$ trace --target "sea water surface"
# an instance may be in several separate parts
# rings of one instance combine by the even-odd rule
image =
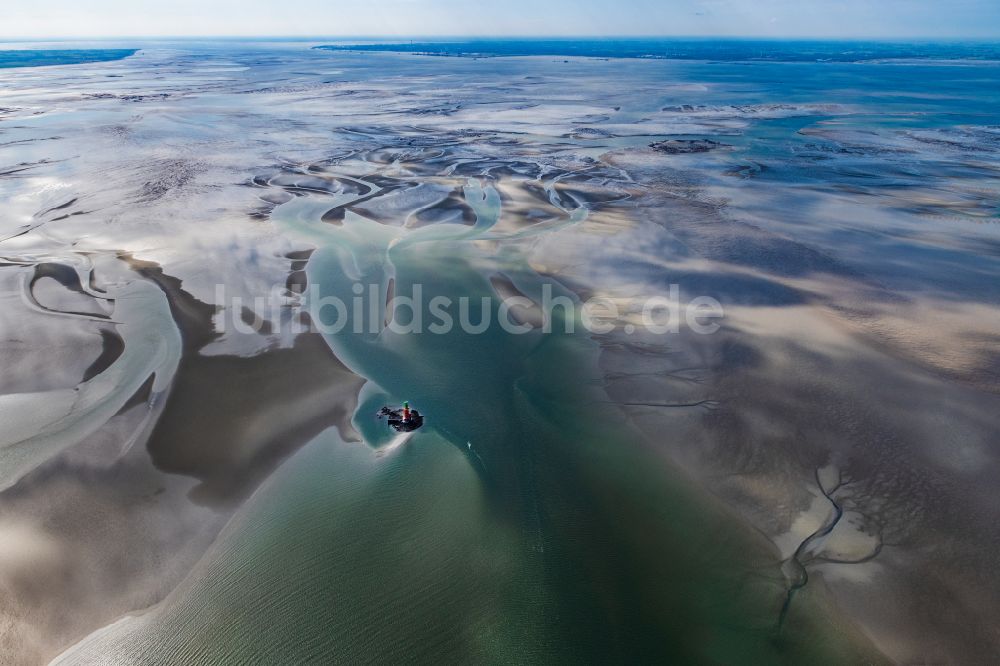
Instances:
[[[1000,57],[1000,46],[995,42],[986,41],[978,42],[952,40],[929,41],[791,40],[690,38],[555,38],[513,39],[454,38],[430,40],[341,40],[336,44],[321,45],[321,49],[372,52],[394,52],[463,57],[552,56],[602,58],[643,58],[724,62],[776,61],[781,62],[859,62],[881,60],[929,59],[934,60],[997,61]]]
[[[385,660],[518,662],[867,663],[922,653],[920,616],[890,626],[848,602],[890,589],[925,610],[940,602],[904,575],[965,582],[924,540],[929,534],[974,559],[982,549],[951,519],[913,526],[912,516],[944,511],[928,489],[979,483],[994,458],[984,443],[992,431],[988,319],[999,305],[995,227],[1000,75],[990,45],[669,45],[699,56],[686,59],[665,47],[509,43],[455,47],[462,54],[517,55],[483,59],[313,49],[314,42],[178,42],[141,44],[142,52],[66,85],[55,70],[12,73],[4,104],[19,125],[6,133],[4,195],[12,211],[0,233],[12,307],[19,307],[17,273],[59,262],[123,301],[113,324],[128,350],[100,376],[132,391],[155,376],[149,406],[163,405],[185,335],[180,375],[211,357],[226,359],[226,377],[198,376],[261,400],[259,411],[212,411],[212,385],[180,415],[167,407],[146,451],[133,445],[130,455],[206,484],[225,476],[245,493],[177,494],[177,516],[208,495],[225,524],[182,573],[99,624],[50,641],[64,663]],[[660,296],[672,281],[719,299],[735,317],[718,338],[640,340],[573,332],[513,334],[494,325],[481,332],[397,333],[385,321],[389,293],[469,298],[471,321],[499,317],[500,283],[538,302],[545,286],[577,304],[589,293]],[[297,349],[276,318],[255,334],[216,330],[238,306],[217,299],[217,284],[252,297],[275,283],[284,285],[281,318],[329,295],[351,303],[360,283],[363,327],[323,333],[324,352],[247,381],[249,364]],[[875,551],[879,573],[840,562],[838,597],[805,567],[869,557],[867,551],[784,552],[783,543],[798,536],[830,460],[851,469],[857,489],[849,518],[875,533],[875,519],[908,532]],[[24,493],[104,466],[113,489],[122,458],[57,458],[125,407],[121,388],[94,409],[69,411],[58,436],[27,424],[3,454],[13,491]],[[950,355],[921,357],[934,338],[891,353],[842,331],[871,314],[837,298],[843,285],[905,320],[913,307],[940,297],[985,316],[960,319],[973,370]],[[348,399],[296,392],[293,374],[336,361],[364,385]],[[425,428],[398,437],[373,417],[378,406],[409,400],[427,417]],[[239,425],[180,464],[170,454],[187,450],[178,421]],[[928,410],[884,399],[879,390],[917,395],[942,397],[925,441],[905,428]],[[189,528],[176,516],[147,521],[118,553],[141,549],[161,524],[171,544],[190,542]],[[945,654],[984,654],[989,638],[966,639],[956,620],[933,639]],[[663,156],[649,145],[666,139],[716,141],[720,147],[700,154]],[[304,436],[293,426],[313,411],[348,411],[348,421]],[[9,411],[56,402],[54,392],[21,389]],[[770,327],[782,309],[807,333],[785,339]],[[127,273],[121,258],[130,253],[162,270]],[[954,464],[955,439],[971,445],[969,468]],[[972,499],[959,515],[990,516]],[[798,415],[783,422],[770,399]],[[775,385],[774,376],[818,383]],[[50,315],[33,308],[40,331]],[[87,382],[64,387],[87,396]],[[963,436],[943,440],[937,426]]]
[[[320,436],[270,479],[227,528],[189,583],[178,589],[163,608],[100,632],[66,656],[66,663],[94,660],[106,652],[138,658],[151,653],[190,663],[218,663],[234,658],[455,660],[536,662],[673,659],[721,661],[790,659],[830,663],[870,658],[874,653],[855,637],[828,633],[823,606],[808,598],[785,635],[776,634],[775,613],[784,595],[768,544],[700,495],[687,479],[665,470],[635,442],[641,437],[597,389],[599,345],[584,332],[512,334],[495,325],[473,335],[457,326],[446,333],[398,333],[384,324],[387,291],[411,295],[417,286],[428,294],[472,302],[470,322],[499,317],[497,296],[487,276],[502,271],[524,295],[541,303],[543,284],[554,284],[531,270],[514,247],[496,255],[479,244],[511,235],[494,230],[503,211],[497,191],[470,178],[463,195],[476,214],[474,225],[442,224],[401,230],[346,210],[341,224],[324,223],[322,217],[378,192],[387,180],[357,175],[376,169],[315,166],[266,183],[313,190],[277,206],[269,217],[279,232],[316,247],[306,266],[308,281],[321,289],[309,298],[355,299],[354,284],[367,286],[358,311],[378,313],[373,320],[324,335],[337,357],[367,380],[353,422],[373,451],[351,447],[331,430]],[[423,429],[408,435],[395,434],[372,416],[382,404],[395,404],[410,397],[428,419]],[[339,180],[362,187],[345,193],[323,193],[316,185]],[[565,222],[580,224],[586,217],[575,202]],[[691,641],[690,634],[708,627],[712,636]],[[338,313],[328,309],[325,325],[335,327]],[[580,300],[561,287],[555,295]],[[431,319],[425,301],[419,316]]]

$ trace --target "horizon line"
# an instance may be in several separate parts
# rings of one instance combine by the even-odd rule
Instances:
[[[518,40],[558,40],[562,41],[585,40],[603,41],[654,40],[719,40],[780,42],[803,41],[864,42],[868,41],[951,42],[959,41],[966,42],[1000,43],[1000,36],[979,36],[875,35],[841,36],[796,35],[778,36],[769,35],[651,34],[616,35],[594,34],[554,35],[535,34],[512,35],[461,35],[457,34],[397,35],[327,35],[289,34],[249,34],[168,35],[139,34],[125,35],[90,35],[0,36],[0,43],[13,42],[134,40],[250,40],[254,39],[271,40],[314,41],[335,40],[428,41],[485,40],[509,41]]]

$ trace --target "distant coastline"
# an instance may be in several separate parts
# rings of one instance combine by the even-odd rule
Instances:
[[[895,42],[822,40],[660,39],[477,39],[476,40],[387,42],[323,45],[314,48],[332,51],[391,52],[421,55],[464,57],[544,56],[563,57],[673,59],[681,60],[803,62],[836,62],[843,63],[888,60],[961,60],[1000,61],[1000,42]]]
[[[22,50],[0,50],[0,69],[45,66],[81,64],[119,60],[134,55],[139,49],[44,49],[40,50],[30,49]]]

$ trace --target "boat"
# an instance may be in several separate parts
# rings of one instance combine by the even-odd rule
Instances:
[[[410,409],[408,401],[404,401],[402,409],[393,409],[388,406],[383,406],[377,414],[378,419],[386,418],[389,426],[398,432],[411,432],[420,428],[423,424],[423,416],[415,409]]]

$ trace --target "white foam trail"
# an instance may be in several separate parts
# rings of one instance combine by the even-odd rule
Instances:
[[[412,437],[413,433],[399,433],[390,443],[383,447],[379,448],[378,453],[380,456],[387,455],[403,446]]]
[[[471,441],[467,441],[467,449],[471,454],[475,456],[484,470],[487,468],[485,462],[479,454],[472,447]]]

